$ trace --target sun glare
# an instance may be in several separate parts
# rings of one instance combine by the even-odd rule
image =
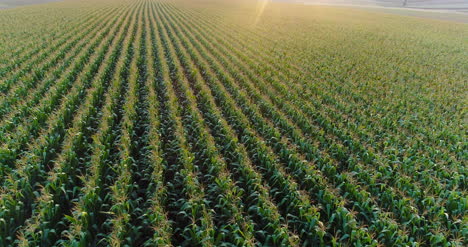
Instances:
[[[257,2],[256,15],[254,23],[254,26],[256,26],[260,20],[266,7],[271,0],[258,0]]]

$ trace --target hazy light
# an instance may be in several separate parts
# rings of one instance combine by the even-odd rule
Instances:
[[[254,24],[256,26],[260,20],[265,9],[267,5],[271,0],[258,0],[257,5],[256,12],[256,16]]]

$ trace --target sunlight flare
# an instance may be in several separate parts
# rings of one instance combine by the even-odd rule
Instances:
[[[266,7],[271,0],[258,0],[257,4],[256,13],[255,17],[254,26],[256,26],[260,20]]]

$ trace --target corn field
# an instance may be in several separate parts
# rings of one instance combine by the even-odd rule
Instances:
[[[68,0],[0,11],[0,246],[468,246],[468,143],[467,139],[468,29],[467,24],[377,13],[354,9],[297,5],[279,2],[234,0]]]

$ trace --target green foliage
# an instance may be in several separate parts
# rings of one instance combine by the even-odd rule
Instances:
[[[127,0],[86,0],[57,3],[54,7],[34,6],[22,9],[0,11],[0,34],[0,128],[0,246],[395,246],[465,246],[468,238],[466,115],[466,41],[458,34],[467,32],[466,25],[379,14],[357,10],[268,2],[262,13],[249,1]],[[28,23],[29,18],[37,19],[39,27]]]

